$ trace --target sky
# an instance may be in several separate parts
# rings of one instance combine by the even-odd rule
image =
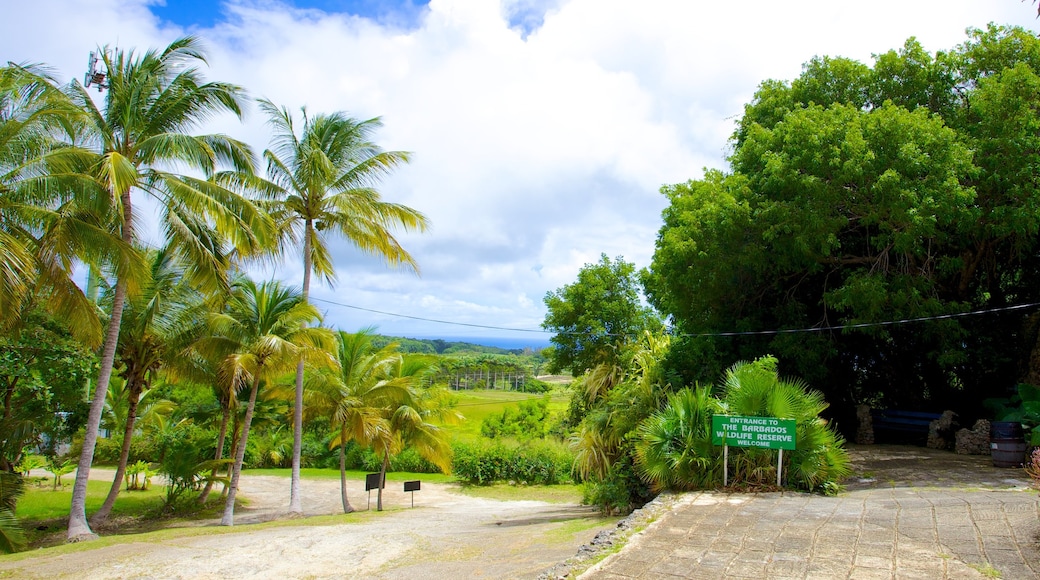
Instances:
[[[0,26],[0,61],[46,63],[64,80],[84,78],[88,53],[106,45],[141,51],[162,47],[184,34],[200,35],[208,49],[207,79],[232,82],[293,111],[344,112],[358,119],[382,118],[383,126],[374,138],[386,150],[411,151],[413,159],[378,185],[384,199],[422,211],[433,225],[427,233],[398,235],[421,268],[420,274],[388,267],[337,238],[331,239],[338,277],[334,286],[316,284],[311,291],[329,326],[350,331],[373,325],[383,334],[414,337],[504,337],[543,346],[551,335],[541,331],[545,295],[575,281],[579,269],[605,255],[648,267],[666,203],[660,187],[702,177],[705,168],[725,168],[729,136],[759,84],[766,79],[791,80],[814,55],[845,56],[871,65],[872,55],[898,48],[912,35],[930,52],[952,48],[965,40],[965,29],[993,22],[1040,30],[1036,6],[1019,0],[876,0],[870,3],[817,0],[710,2],[690,0],[392,0],[210,0],[8,0]],[[269,143],[263,117],[255,107],[242,123],[230,116],[215,119],[200,131],[225,133],[248,142],[259,154]],[[252,271],[256,279],[276,278],[293,285],[302,284],[302,262],[294,256],[275,266]]]

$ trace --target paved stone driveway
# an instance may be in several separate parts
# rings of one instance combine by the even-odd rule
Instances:
[[[852,449],[857,475],[848,484],[849,491],[835,498],[787,492],[752,494],[708,492],[679,495],[646,530],[630,539],[622,550],[586,572],[581,578],[602,580],[640,578],[666,579],[733,578],[773,579],[890,578],[900,579],[985,578],[1023,579],[1040,577],[1040,506],[1021,469],[993,469],[987,458],[967,457],[917,448],[879,446]]]

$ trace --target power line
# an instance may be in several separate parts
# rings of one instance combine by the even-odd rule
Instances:
[[[395,317],[434,323],[485,329],[547,334],[550,332],[543,330],[521,329],[478,324],[449,321],[428,318],[376,310],[323,299],[317,298],[310,298],[313,300],[351,309]]]
[[[754,331],[743,331],[700,333],[683,333],[674,336],[694,338],[705,337],[723,337],[806,333],[865,328],[882,327],[921,322],[950,319],[1004,312],[1039,307],[1040,303],[1024,304],[960,313],[887,321],[836,326],[827,326],[806,328]]]
[[[808,333],[854,329],[881,327],[982,315],[1040,307],[1040,303],[1030,303],[1018,305],[1007,306],[967,312],[897,320],[846,325],[836,325],[805,328],[752,331],[737,331],[676,334],[672,336],[693,338],[708,337],[724,337]],[[549,334],[578,334],[578,332],[552,332],[544,330],[524,329],[441,320],[377,310],[319,298],[312,298],[312,300],[351,309],[394,317],[433,323],[503,331]],[[606,336],[621,336],[623,335],[609,332]]]

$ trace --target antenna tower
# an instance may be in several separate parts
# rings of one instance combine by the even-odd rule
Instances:
[[[88,88],[92,85],[96,86],[99,93],[103,90],[110,88],[107,82],[107,75],[99,70],[97,53],[93,51],[89,52],[88,66],[84,81],[84,86]]]

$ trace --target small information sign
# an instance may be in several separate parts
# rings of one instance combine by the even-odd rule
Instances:
[[[712,421],[712,444],[739,447],[750,447],[792,450],[796,449],[796,421],[769,417],[754,417],[714,415]]]

